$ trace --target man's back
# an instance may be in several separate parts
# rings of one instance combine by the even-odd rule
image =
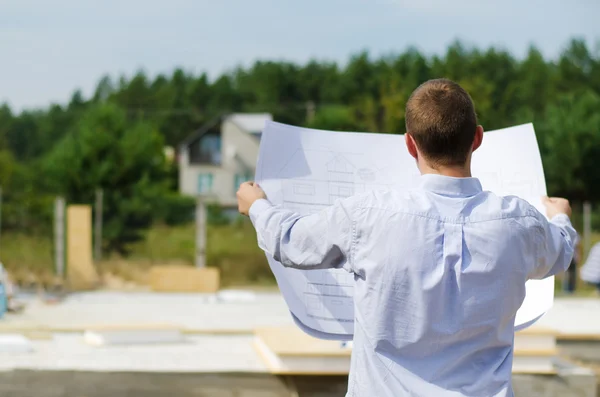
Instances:
[[[576,234],[569,221],[571,209],[567,199],[545,197],[544,202],[550,222],[526,202],[514,197],[499,197],[482,191],[479,181],[471,177],[471,157],[483,142],[483,127],[479,125],[471,98],[461,86],[447,79],[434,79],[421,84],[410,96],[405,107],[406,147],[423,176],[421,188],[403,195],[395,192],[366,194],[342,200],[316,214],[306,216],[271,205],[260,187],[252,183],[241,184],[238,194],[238,211],[250,216],[257,232],[259,246],[283,266],[305,269],[343,268],[355,275],[355,319],[353,352],[348,395],[354,397],[417,396],[511,396],[511,373],[515,315],[525,296],[525,282],[532,278],[542,278],[565,270],[571,262]]]
[[[341,200],[318,214],[303,217],[291,211],[275,207],[265,200],[256,200],[249,212],[256,229],[259,245],[283,265],[300,269],[343,268],[355,275],[355,318],[353,351],[348,396],[440,396],[511,396],[512,351],[515,315],[525,297],[525,282],[532,278],[542,278],[566,269],[573,255],[573,243],[576,233],[566,215],[557,215],[550,223],[527,202],[515,197],[499,197],[483,190],[476,178],[456,178],[429,174],[422,176],[420,188],[403,194],[398,192],[374,192]]]
[[[525,282],[532,277],[543,277],[553,270],[565,269],[572,255],[566,250],[554,259],[542,251],[545,231],[538,212],[526,202],[514,197],[503,198],[482,190],[478,180],[470,178],[457,179],[426,174],[420,189],[404,194],[393,192],[367,194],[358,201],[355,222],[357,228],[353,264],[356,277],[355,297],[356,313],[353,366],[348,395],[367,396],[430,395],[511,396],[510,382],[515,315],[525,297]]]

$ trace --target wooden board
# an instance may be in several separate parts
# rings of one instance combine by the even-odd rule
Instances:
[[[327,356],[350,357],[351,353],[351,349],[341,347],[341,343],[336,341],[330,341],[314,338],[306,334],[296,327],[274,327],[272,328],[263,328],[255,330],[255,336],[262,340],[267,347],[277,355],[294,356]]]
[[[541,332],[537,334],[532,332],[524,333],[520,332],[515,334],[514,343],[515,354],[521,351],[555,351],[557,346],[555,334],[548,332]]]
[[[560,333],[557,337],[558,340],[571,341],[583,341],[600,342],[600,334],[586,333],[577,334],[573,333]]]
[[[540,335],[555,336],[555,337],[559,335],[559,332],[557,330],[547,327],[537,326],[534,326],[521,330],[515,333],[515,335]]]
[[[261,359],[271,374],[282,375],[316,375],[320,376],[327,375],[348,375],[350,368],[350,356],[320,356],[304,357],[300,355],[290,356],[276,354],[264,343],[263,339],[256,337],[254,341],[254,346]]]
[[[173,265],[169,266],[155,266],[150,271],[150,283],[152,291],[163,292],[191,292],[214,293],[218,292],[220,281],[220,274],[218,269],[209,267],[203,268],[199,268],[188,266]]]
[[[271,373],[281,375],[346,375],[350,367],[351,348],[343,348],[340,342],[322,340],[309,336],[296,327],[274,327],[272,328],[262,328],[255,330],[254,346],[264,363]],[[557,356],[556,343],[554,331],[547,329],[539,329],[538,333],[532,330],[515,334],[515,350],[513,362],[513,373],[528,374],[556,374],[553,359]]]
[[[93,263],[92,252],[92,216],[91,207],[87,205],[70,205],[67,209],[67,240],[66,244],[67,258],[67,277],[70,288],[77,290],[85,290],[93,288],[97,286],[99,281],[99,277]]]

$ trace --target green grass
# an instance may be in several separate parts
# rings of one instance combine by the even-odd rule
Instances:
[[[220,268],[222,286],[274,286],[275,282],[263,252],[257,246],[255,231],[249,221],[245,220],[233,225],[209,226],[207,233],[207,265]],[[98,265],[101,272],[108,272],[129,281],[144,282],[149,267],[153,265],[168,264],[194,264],[195,246],[195,226],[191,224],[177,227],[155,226],[147,232],[145,239],[131,246],[132,252],[128,258],[110,257]],[[53,272],[53,244],[50,237],[32,236],[10,233],[6,233],[1,236],[0,259],[13,275],[35,274],[39,277],[48,278]],[[593,294],[594,288],[578,279],[577,295],[586,296]],[[562,276],[557,276],[556,281],[557,296],[561,294],[561,284]],[[592,243],[600,242],[600,233],[594,233]]]
[[[40,276],[47,276],[53,273],[53,242],[51,237],[33,236],[25,235],[17,233],[5,233],[1,235],[0,248],[0,260],[11,273],[26,274],[31,273]]]
[[[207,245],[206,260],[207,266],[216,267],[221,270],[222,285],[245,285],[249,284],[268,285],[273,285],[275,281],[269,268],[264,253],[258,248],[255,231],[249,221],[246,220],[235,225],[209,226],[207,232]],[[182,262],[193,265],[195,252],[195,225],[188,225],[180,227],[155,227],[148,232],[145,240],[132,246],[131,260],[138,261],[147,261],[153,264],[158,264],[174,262]]]
[[[209,226],[207,232],[207,265],[221,269],[222,286],[241,285],[274,285],[275,281],[269,268],[264,254],[257,246],[255,231],[248,220],[233,225]],[[143,275],[150,266],[160,264],[194,264],[195,246],[195,226],[191,224],[177,227],[155,226],[147,232],[145,239],[131,246],[131,254],[128,258],[109,257],[97,265],[102,272],[109,272],[126,280],[143,281]],[[46,278],[53,273],[53,243],[50,237],[32,236],[6,233],[2,236],[0,248],[0,259],[9,271],[17,278],[22,279],[26,274]]]

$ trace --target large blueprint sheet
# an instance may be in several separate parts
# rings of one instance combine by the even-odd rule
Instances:
[[[256,179],[273,203],[303,214],[311,214],[331,205],[335,200],[370,190],[385,189],[407,189],[417,186],[419,173],[414,160],[407,151],[403,135],[336,132],[307,129],[268,121],[262,134]],[[298,326],[311,335],[325,339],[347,340],[352,338],[354,318],[353,289],[353,276],[344,270],[315,270],[305,271],[286,268],[267,254],[267,259],[286,302]],[[533,125],[524,125],[485,133],[482,146],[473,154],[472,168],[474,176],[479,178],[484,189],[500,195],[514,195],[524,198],[544,214],[540,198],[546,194],[545,179]],[[526,298],[517,315],[516,328],[521,329],[532,324],[551,308],[554,296],[554,277],[528,282]]]

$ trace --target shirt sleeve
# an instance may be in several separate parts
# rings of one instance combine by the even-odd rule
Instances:
[[[543,279],[557,274],[567,270],[573,259],[577,234],[576,230],[573,227],[569,218],[566,214],[558,214],[549,221],[538,212],[537,220],[536,247],[537,245],[535,266],[529,278],[534,279]]]
[[[259,247],[276,260],[287,267],[302,269],[316,269],[343,268],[352,273],[352,252],[355,228],[355,213],[358,208],[359,197],[352,197],[341,200],[337,200],[334,204],[315,214],[304,216],[292,211],[273,205],[266,200],[257,200],[250,208],[250,218],[256,230]]]

